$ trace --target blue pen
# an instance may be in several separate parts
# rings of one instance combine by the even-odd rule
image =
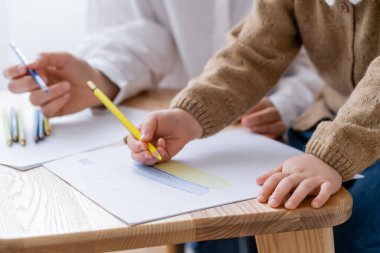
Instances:
[[[11,108],[10,115],[11,129],[11,133],[13,142],[18,142],[19,135],[18,128],[18,123],[17,114],[14,108]]]
[[[39,113],[40,115],[39,109],[36,108],[34,111],[34,123],[33,136],[35,143],[38,143],[40,139],[39,138]]]
[[[28,71],[35,81],[43,91],[48,92],[48,88],[46,84],[41,77],[36,71],[32,69],[28,69]],[[28,65],[28,62],[26,58],[18,48],[12,43],[10,43],[10,46],[13,51],[19,59],[24,66]]]
[[[42,110],[38,109],[38,137],[41,142],[43,140],[45,136],[44,129],[44,116],[41,111]]]

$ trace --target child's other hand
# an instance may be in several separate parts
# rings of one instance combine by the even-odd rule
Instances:
[[[33,105],[40,106],[44,115],[48,117],[59,116],[74,113],[89,107],[100,105],[99,100],[92,94],[91,90],[87,87],[86,82],[90,80],[94,81],[109,97],[114,97],[119,89],[101,73],[90,66],[87,62],[67,53],[43,53],[38,60],[25,67],[20,65],[10,67],[4,71],[4,76],[9,79],[9,90],[15,93],[19,93],[30,92],[30,100]],[[46,93],[40,89],[31,76],[27,73],[27,68],[35,69],[43,78],[49,87],[49,91]]]
[[[276,139],[284,134],[286,130],[286,126],[281,117],[280,113],[270,100],[265,96],[255,107],[241,118],[241,124],[255,133],[264,135],[270,138]]]
[[[181,109],[170,109],[168,110],[162,110],[151,113],[145,120],[141,126],[141,141],[136,140],[131,134],[125,140],[132,152],[132,158],[137,161],[149,165],[155,164],[158,160],[148,151],[147,143],[150,142],[156,147],[163,159],[161,163],[169,160],[182,149],[185,144],[192,140],[202,136],[203,130],[201,126],[193,116],[187,112]]]
[[[280,206],[284,203],[285,208],[290,209],[294,209],[309,195],[317,196],[311,202],[312,207],[319,208],[328,200],[330,196],[338,191],[342,184],[342,179],[339,173],[333,168],[315,156],[310,154],[305,154],[289,159],[280,166],[275,169],[270,171],[256,179],[257,182],[262,188],[261,192],[258,197],[258,201],[262,203],[268,201],[269,206],[276,208]]]

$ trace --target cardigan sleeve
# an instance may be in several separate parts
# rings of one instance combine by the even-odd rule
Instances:
[[[327,121],[320,124],[307,145],[306,152],[315,155],[329,164],[336,169],[342,176],[344,180],[349,179],[369,166],[378,159],[380,158],[380,57],[377,57],[369,66],[365,75],[356,87],[347,101],[338,112],[337,117],[332,121]]]
[[[261,99],[277,82],[286,68],[300,50],[301,42],[293,12],[293,0],[258,0],[251,13],[244,22],[232,30],[230,44],[208,61],[201,76],[190,81],[187,87],[174,98],[171,107],[184,109],[193,115],[203,127],[204,137],[213,134],[235,121]]]

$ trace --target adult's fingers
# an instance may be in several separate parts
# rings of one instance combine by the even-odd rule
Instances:
[[[64,68],[64,67],[74,59],[74,56],[68,53],[62,52],[64,53],[42,53],[37,60],[27,65],[26,67],[29,68],[38,70],[39,69],[44,69],[48,67]]]
[[[243,117],[241,121],[243,126],[246,127],[251,128],[257,126],[265,125],[271,123],[279,121],[281,121],[281,117],[278,111],[275,107],[268,107],[261,110],[248,114]]]
[[[70,95],[69,93],[65,93],[65,94],[53,100],[46,104],[41,107],[41,110],[46,117],[49,117],[62,116],[62,109],[70,99]]]
[[[11,79],[18,78],[27,74],[27,70],[25,66],[21,65],[16,65],[5,69],[3,72],[4,77],[8,79]]]
[[[35,81],[31,76],[25,76],[23,77],[11,80],[8,86],[8,88],[11,92],[16,93],[21,93],[28,92],[40,89],[36,82]]]
[[[284,122],[280,121],[269,124],[261,125],[262,126],[257,126],[250,128],[251,131],[255,133],[264,135],[273,136],[276,138],[280,136],[285,133],[286,129]]]
[[[253,113],[264,109],[265,108],[273,106],[272,102],[266,97],[263,98],[254,106],[250,112],[251,113]]]
[[[30,98],[31,103],[36,106],[42,106],[53,101],[54,100],[60,97],[69,91],[71,86],[69,82],[64,81],[64,82],[57,83],[49,87],[49,91],[47,94],[44,90],[39,89],[31,93]]]

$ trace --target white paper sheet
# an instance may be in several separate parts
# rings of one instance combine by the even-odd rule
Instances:
[[[198,169],[205,173],[224,179],[228,183],[228,187],[220,188],[209,188],[206,192],[202,192],[202,188],[193,187],[193,192],[174,187],[148,177],[134,168],[135,162],[130,158],[130,150],[126,146],[112,147],[76,155],[45,164],[47,168],[111,213],[130,224],[135,224],[206,208],[253,198],[257,196],[259,188],[255,181],[256,177],[266,171],[275,167],[288,158],[302,153],[301,152],[283,144],[261,136],[253,134],[245,129],[223,132],[208,138],[191,142],[176,156],[174,160]]]
[[[111,114],[107,112],[101,113],[94,115],[89,109],[72,115],[53,119],[50,121],[53,129],[52,135],[44,140],[36,144],[33,140],[33,109],[28,109],[23,111],[23,121],[27,143],[25,147],[18,144],[14,144],[10,147],[7,146],[4,136],[4,131],[2,121],[0,125],[0,164],[22,170],[38,167],[43,163],[74,154],[105,146],[122,140],[128,133],[125,127]],[[138,126],[146,116],[148,112],[129,108],[121,107],[121,109],[130,120]]]

